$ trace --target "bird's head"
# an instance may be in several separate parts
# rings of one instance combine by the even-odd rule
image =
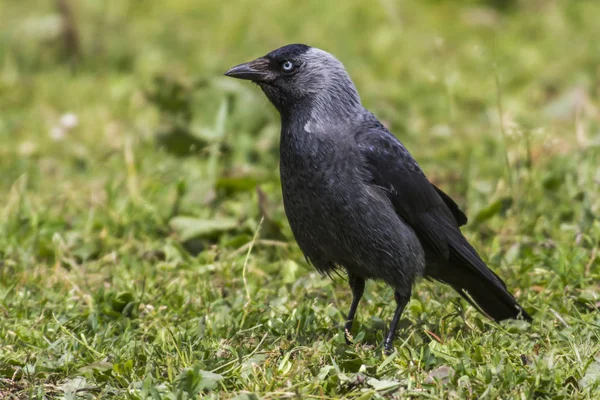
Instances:
[[[267,97],[278,110],[282,114],[294,109],[308,107],[312,110],[316,107],[327,107],[331,105],[343,106],[360,104],[360,100],[354,85],[341,62],[332,55],[322,50],[301,44],[291,44],[275,50],[260,58],[234,67],[228,70],[224,75],[236,78],[249,80],[259,85]]]

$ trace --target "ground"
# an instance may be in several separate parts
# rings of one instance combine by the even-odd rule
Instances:
[[[241,1],[232,6],[218,1],[67,1],[1,1],[0,7],[0,398],[68,399],[303,398],[517,398],[600,398],[600,218],[600,2],[583,0],[489,1]],[[296,41],[329,50],[345,63],[366,105],[404,142],[433,182],[452,195],[469,216],[465,234],[534,318],[534,323],[492,323],[443,285],[419,281],[403,318],[392,356],[383,356],[381,344],[394,307],[392,291],[381,283],[369,282],[353,332],[355,345],[345,345],[341,327],[352,297],[343,277],[323,278],[308,265],[295,244],[283,212],[278,174],[279,118],[256,86],[221,76],[227,68]]]

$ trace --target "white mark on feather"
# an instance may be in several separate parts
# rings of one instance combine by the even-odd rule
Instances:
[[[312,120],[309,120],[304,126],[304,130],[308,133],[314,133],[312,125]]]

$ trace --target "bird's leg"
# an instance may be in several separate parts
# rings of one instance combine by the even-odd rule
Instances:
[[[393,341],[397,327],[398,323],[403,312],[410,299],[411,295],[411,289],[406,294],[402,294],[395,290],[395,299],[397,304],[395,312],[391,323],[389,332],[384,342],[384,350],[387,355],[391,354],[393,349]]]
[[[355,315],[360,301],[364,293],[365,281],[364,279],[348,273],[350,289],[351,288],[353,297],[347,319],[344,326],[344,334],[347,344],[353,344],[349,337]]]

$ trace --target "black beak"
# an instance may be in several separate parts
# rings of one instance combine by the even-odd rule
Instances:
[[[268,78],[269,74],[269,61],[266,59],[261,57],[253,61],[236,66],[228,70],[224,75],[235,78],[240,79],[249,80],[257,82],[263,81]]]

